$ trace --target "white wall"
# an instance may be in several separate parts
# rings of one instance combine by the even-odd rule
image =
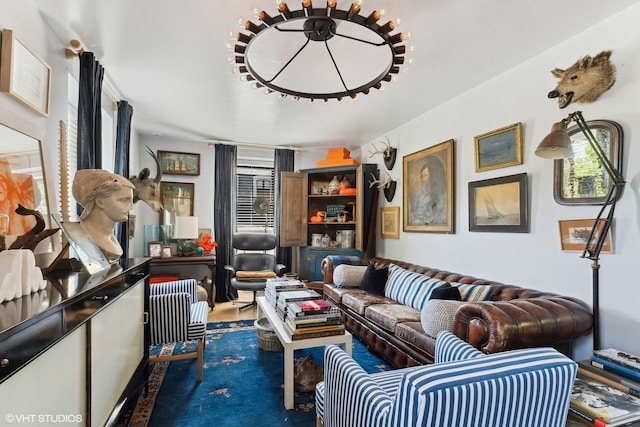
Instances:
[[[534,156],[534,150],[553,125],[572,111],[582,110],[586,120],[606,119],[618,122],[624,130],[624,174],[628,182],[623,196],[617,206],[613,229],[614,253],[601,255],[600,288],[601,342],[604,347],[616,347],[640,355],[640,311],[636,308],[640,297],[640,285],[633,280],[640,250],[640,218],[638,213],[640,178],[640,147],[634,139],[636,131],[640,132],[640,55],[640,32],[633,30],[640,19],[640,5],[635,6],[546,52],[387,134],[394,147],[398,147],[398,160],[390,174],[398,181],[398,191],[390,204],[381,196],[382,205],[402,205],[402,157],[452,138],[455,142],[455,235],[401,232],[399,240],[377,238],[378,255],[471,275],[576,297],[591,304],[592,272],[590,261],[560,250],[558,219],[596,218],[599,206],[561,206],[553,200],[553,162]],[[530,233],[468,232],[468,182],[510,175],[527,172],[530,192]],[[593,104],[574,104],[560,111],[555,101],[547,98],[547,94],[557,83],[549,71],[556,67],[567,68],[582,56],[612,49],[612,61],[617,67],[617,82]],[[475,173],[474,136],[518,122],[523,123],[523,165]],[[592,341],[588,336],[578,342],[576,358],[590,357]],[[366,155],[371,145],[361,146],[361,161],[367,161]],[[381,171],[386,170],[379,155],[372,160],[379,161]]]

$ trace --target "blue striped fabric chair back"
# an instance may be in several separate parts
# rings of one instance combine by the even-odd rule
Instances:
[[[577,370],[577,364],[552,348],[534,348],[498,353],[455,362],[449,362],[428,366],[407,373],[402,379],[390,412],[389,425],[398,426],[424,426],[441,427],[445,426],[528,427],[561,427],[565,425],[570,397]]]

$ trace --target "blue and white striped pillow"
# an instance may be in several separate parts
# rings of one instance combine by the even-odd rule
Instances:
[[[487,301],[491,300],[492,293],[493,287],[489,285],[475,285],[469,284],[451,283],[451,285],[457,287],[460,292],[462,301],[476,302],[479,301]]]
[[[394,264],[390,264],[389,269],[389,277],[385,289],[385,296],[402,304],[421,310],[423,306],[435,288],[445,283],[444,281],[406,270]]]

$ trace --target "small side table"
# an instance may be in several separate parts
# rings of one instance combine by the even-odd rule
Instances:
[[[199,266],[203,266],[209,269],[210,273],[211,285],[209,289],[205,288],[208,293],[208,305],[212,310],[215,305],[215,292],[216,262],[216,256],[211,254],[197,256],[176,256],[169,258],[152,258],[150,262],[150,276],[166,273],[172,270],[179,274],[180,279],[193,278],[199,280],[203,277],[194,277],[194,267]]]

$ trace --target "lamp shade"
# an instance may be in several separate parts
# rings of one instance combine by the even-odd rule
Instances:
[[[550,159],[559,159],[566,158],[572,155],[571,141],[567,132],[567,122],[564,120],[560,122],[554,123],[550,134],[545,137],[536,149],[535,154],[540,157]]]
[[[176,216],[175,218],[174,239],[194,239],[198,238],[198,218],[194,216]]]

